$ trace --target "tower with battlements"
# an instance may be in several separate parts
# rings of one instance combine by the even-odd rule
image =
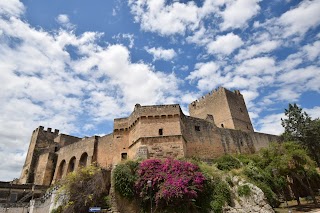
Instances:
[[[217,126],[217,127],[224,128],[240,130],[248,132],[254,132],[253,128],[246,106],[243,96],[238,89],[233,92],[228,90],[222,87],[221,87],[216,90],[214,90],[201,98],[189,104],[189,110],[190,116],[205,119],[209,116],[209,117],[213,118],[214,122]]]

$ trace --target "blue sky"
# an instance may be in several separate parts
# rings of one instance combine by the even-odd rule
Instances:
[[[111,132],[114,118],[128,116],[137,102],[143,105],[179,103],[186,114],[189,103],[221,85],[231,90],[239,89],[244,96],[255,130],[273,134],[280,134],[283,130],[279,121],[289,103],[297,103],[314,118],[320,117],[320,0],[309,1],[279,0],[270,1],[248,0],[205,0],[199,1],[131,0],[127,1],[113,0],[80,1],[72,0],[65,1],[27,0],[0,0],[0,108],[1,112],[0,117],[0,180],[9,180],[20,176],[20,172],[24,162],[32,130],[40,125],[58,129],[63,133],[79,136],[103,135]]]

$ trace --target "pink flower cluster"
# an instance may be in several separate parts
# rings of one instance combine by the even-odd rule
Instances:
[[[169,204],[174,202],[176,203],[180,201],[183,202],[192,200],[197,198],[199,191],[200,193],[203,189],[205,178],[199,170],[198,166],[191,163],[172,159],[167,159],[164,161],[156,159],[149,159],[151,160],[146,160],[141,163],[138,170],[138,179],[136,183],[136,189],[142,199],[143,198],[151,194],[150,190],[152,191],[152,195],[155,200],[156,204],[164,203]],[[151,181],[151,190],[148,185],[148,181]]]

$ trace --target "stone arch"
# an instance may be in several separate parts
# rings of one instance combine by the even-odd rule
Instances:
[[[68,166],[67,173],[73,172],[75,170],[76,158],[74,155],[70,160]]]
[[[62,160],[59,165],[56,179],[58,180],[61,179],[64,173],[64,172],[66,165],[66,161],[64,160]]]
[[[85,151],[81,156],[79,162],[79,167],[86,167],[87,165],[88,155]]]

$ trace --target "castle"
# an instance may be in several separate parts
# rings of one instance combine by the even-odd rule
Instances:
[[[33,131],[27,155],[19,181],[20,184],[31,183],[37,185],[44,185],[48,186],[62,178],[68,173],[94,162],[105,168],[110,168],[125,159],[146,158],[164,158],[171,157],[175,158],[190,157],[196,157],[204,160],[216,158],[227,153],[253,153],[272,142],[280,140],[278,136],[254,132],[253,127],[242,95],[237,89],[233,92],[221,87],[206,95],[199,100],[192,102],[189,106],[190,117],[185,115],[178,104],[166,105],[143,106],[136,104],[133,111],[129,117],[114,119],[114,128],[112,133],[101,137],[97,136],[80,138],[64,134],[59,134],[59,130],[45,129],[41,126]]]

